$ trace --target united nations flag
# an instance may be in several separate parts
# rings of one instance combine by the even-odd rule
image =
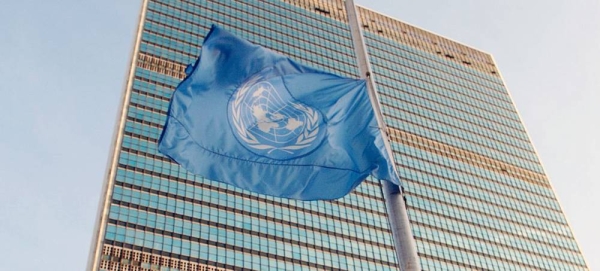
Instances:
[[[167,119],[159,143],[159,151],[195,174],[254,192],[281,197],[305,200],[334,199],[342,197],[351,191],[369,175],[400,184],[385,150],[383,139],[377,126],[364,81],[340,77],[301,65],[281,55],[237,37],[214,25],[203,42],[201,55],[186,78],[177,88],[172,98]]]

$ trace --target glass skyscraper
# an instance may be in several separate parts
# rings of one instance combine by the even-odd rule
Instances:
[[[144,0],[135,47],[101,202],[97,225],[90,255],[89,270],[397,270],[397,262],[380,185],[376,180],[367,180],[349,195],[339,200],[305,202],[258,195],[190,174],[156,151],[172,91],[184,77],[185,67],[196,59],[204,36],[213,22],[250,41],[286,55],[301,63],[343,76],[357,78],[358,72],[344,5],[341,0]],[[412,229],[423,270],[587,270],[584,259],[502,79],[490,55],[364,8],[359,8],[365,38],[398,170],[402,179]]]

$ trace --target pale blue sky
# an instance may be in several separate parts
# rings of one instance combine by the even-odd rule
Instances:
[[[0,132],[0,223],[0,270],[83,270],[85,266],[111,139],[130,54],[141,1],[85,1],[63,0],[58,2],[23,0],[3,3],[0,14]],[[493,54],[508,86],[592,270],[600,268],[600,184],[595,180],[600,168],[600,75],[600,4],[598,0],[571,0],[487,1],[463,0],[451,1],[431,0],[407,1],[355,0],[360,4],[423,28]]]

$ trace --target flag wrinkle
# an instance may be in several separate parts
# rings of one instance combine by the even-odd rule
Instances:
[[[373,129],[377,125],[364,80],[346,78],[302,65],[282,55],[239,38],[214,25],[204,41],[199,59],[194,64],[189,75],[179,84],[172,96],[166,122],[159,140],[159,151],[192,173],[254,192],[275,196],[305,200],[333,199],[342,197],[351,191],[369,175],[398,184],[399,181],[384,147],[381,129]]]

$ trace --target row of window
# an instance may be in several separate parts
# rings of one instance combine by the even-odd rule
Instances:
[[[498,228],[498,218],[493,215],[495,214],[489,215],[476,216],[479,213],[469,212],[467,213],[461,213],[460,216],[463,222],[469,222],[475,224],[481,225],[483,227],[489,227]],[[559,253],[554,254],[548,253],[542,254],[549,257],[553,257],[565,260],[571,258],[568,254],[573,252],[566,252],[562,249]],[[543,235],[547,234],[552,235],[552,233],[544,232],[534,229],[528,227],[516,226],[517,230],[521,230],[523,233],[532,232],[539,232]],[[456,210],[448,210],[449,208],[435,210],[440,214],[446,216],[452,217],[456,216]],[[530,241],[526,243],[523,243],[520,249],[527,250],[534,250],[532,245],[535,244]],[[419,206],[426,204],[432,205],[429,199],[425,199],[426,200],[424,203],[418,202]],[[499,246],[489,249],[504,250],[508,250],[510,249]],[[441,225],[437,222],[433,221],[429,221],[429,223],[434,223],[434,225]],[[510,228],[503,227],[499,227],[503,230],[507,230]],[[490,239],[490,236],[487,236],[486,239]],[[434,205],[432,208],[439,207]],[[511,227],[510,230],[514,230]],[[464,238],[465,240],[468,238]]]
[[[329,255],[336,254],[383,263],[394,261],[394,251],[393,246],[380,246],[376,244],[366,243],[361,240],[343,239],[329,234],[312,231],[305,228],[292,226],[259,217],[245,215],[216,208],[207,207],[200,210],[195,210],[200,218],[196,219],[190,216],[176,218],[120,206],[113,204],[109,215],[110,219],[127,223],[133,227],[133,225],[174,233],[180,235],[184,238],[189,237],[210,240],[209,235],[221,236],[227,236],[226,231],[258,236],[273,244],[267,248],[281,250],[280,244],[291,244],[287,249],[303,253],[309,248],[313,248]],[[231,244],[260,251],[261,242],[236,243]],[[228,243],[224,239],[217,242]],[[278,254],[274,250],[273,254]]]
[[[106,234],[106,240],[133,245],[143,248],[153,249],[168,253],[199,259],[206,259],[211,262],[223,263],[227,265],[256,270],[305,270],[309,263],[316,263],[321,270],[341,269],[346,270],[370,270],[374,268],[378,270],[396,270],[396,267],[344,256],[331,254],[326,260],[325,255],[309,248],[303,253],[296,252],[285,248],[293,248],[285,244],[280,244],[280,249],[276,250],[279,254],[262,253],[258,251],[244,250],[232,246],[222,247],[220,243],[214,240],[224,239],[233,243],[258,243],[262,245],[261,251],[270,247],[270,243],[258,237],[232,232],[225,232],[226,236],[220,231],[215,237],[209,236],[212,240],[207,240],[202,242],[186,240],[162,234],[108,224]]]
[[[458,180],[465,180],[461,182],[471,183],[479,187],[483,187],[493,189],[498,183],[510,186],[498,192],[502,194],[513,196],[525,200],[535,201],[542,205],[555,209],[557,205],[552,189],[548,186],[538,183],[534,183],[515,178],[511,176],[459,161],[446,156],[437,154],[396,142],[392,142],[393,149],[398,152],[395,156],[396,161],[404,161],[399,164],[408,166],[415,169],[430,173],[435,176],[440,176],[445,179]],[[504,188],[501,184],[499,187]]]
[[[401,98],[412,103],[418,104],[422,104],[427,108],[431,108],[437,111],[445,111],[449,115],[458,114],[459,118],[466,119],[490,128],[496,129],[508,135],[519,138],[526,139],[523,133],[525,131],[521,123],[516,120],[509,119],[502,115],[489,111],[485,107],[471,101],[465,99],[461,100],[459,96],[453,95],[449,92],[445,92],[440,90],[433,91],[431,87],[427,88],[425,81],[418,80],[399,74],[386,76],[376,77],[378,84],[378,91],[394,98]],[[437,109],[442,108],[447,110]]]
[[[407,120],[402,120],[395,116],[393,116],[384,112],[383,114],[385,122],[388,124],[388,127],[412,134],[431,140],[439,142],[456,148],[475,153],[482,156],[498,160],[502,162],[541,174],[544,174],[540,166],[532,162],[489,148],[440,132],[437,130],[442,130],[442,127],[436,127],[436,130],[425,127],[433,125],[421,124],[422,120],[411,122]]]
[[[157,165],[161,164],[164,162],[177,166],[176,164],[171,163],[170,159],[166,158],[157,151],[157,139],[158,135],[152,136],[145,136],[133,133],[127,128],[123,137],[122,150],[128,153],[142,156],[144,157],[139,159],[128,157],[138,164],[153,164],[154,159]],[[332,202],[336,204],[347,205],[354,201],[354,195],[366,198],[359,198],[358,200],[380,204],[382,202],[379,183],[374,181],[366,180],[362,186],[356,190],[357,193]],[[384,213],[382,207],[378,207],[381,209],[372,209],[362,210],[363,211]],[[133,121],[128,121],[125,126],[130,128]],[[294,204],[295,201],[285,200],[290,204]],[[189,178],[193,178],[191,173],[186,176]],[[361,210],[359,206],[351,206],[360,210]],[[154,131],[159,131],[155,129]]]
[[[492,203],[488,201],[476,200],[472,198],[453,193],[449,193],[443,190],[437,189],[430,186],[413,183],[410,192],[413,194],[435,200],[447,206],[452,206],[474,212],[488,215],[497,220],[501,220],[507,223],[514,223],[528,226],[541,228],[545,230],[552,229],[559,229],[564,227],[568,230],[564,218],[560,217],[562,221],[556,221],[542,216],[547,212],[536,214],[531,214],[512,207],[507,207]]]
[[[267,197],[267,201],[290,208],[300,208],[306,212],[324,213],[326,215],[330,215],[342,213],[349,218],[353,218],[358,216],[363,217],[363,221],[368,221],[367,218],[380,217],[382,221],[385,220],[386,214],[384,205],[381,196],[379,184],[369,181],[365,181],[352,193],[341,199],[333,201],[326,201],[306,202],[261,195],[260,198]],[[199,199],[202,198],[201,194],[194,194],[194,191],[202,192],[196,189],[195,185],[200,182],[205,180],[198,176],[194,176],[194,183],[182,182],[178,176],[150,176],[129,171],[123,172],[119,171],[119,174],[124,174],[124,178],[133,184],[149,188],[177,194],[184,197]],[[131,166],[136,165],[138,168],[164,165],[164,161],[158,161],[131,154],[128,150],[124,149],[126,152],[120,160],[124,166],[130,165]],[[221,189],[226,192],[243,195],[255,195],[250,192],[224,184],[226,189]],[[125,137],[124,145],[127,144],[127,137]],[[266,205],[267,209],[273,207],[270,205]],[[150,169],[150,173],[155,172]]]
[[[511,135],[495,129],[497,125],[485,125],[465,119],[456,117],[457,113],[453,112],[449,114],[441,111],[429,108],[430,107],[439,107],[436,105],[423,106],[423,105],[404,100],[402,98],[390,96],[389,94],[384,93],[379,97],[382,104],[390,107],[394,107],[394,109],[412,113],[420,118],[423,117],[433,120],[437,120],[447,125],[450,125],[469,132],[469,134],[478,134],[486,138],[484,141],[497,141],[504,144],[508,144],[516,147],[520,149],[534,153],[533,149],[531,146],[524,133],[514,131]]]
[[[435,67],[446,66],[448,67],[442,69],[446,71],[452,76],[454,76],[476,82],[490,89],[496,89],[501,93],[505,93],[500,86],[504,85],[503,81],[497,76],[471,68],[465,65],[447,59],[437,54],[419,49],[412,46],[408,45],[367,32],[365,35],[366,40],[368,43],[377,43],[377,47],[373,44],[372,47],[383,48],[391,52],[402,52],[399,55],[415,59],[422,59],[430,61]]]
[[[505,259],[517,259],[518,262],[525,263],[532,260],[537,262],[536,265],[543,261],[549,261],[557,266],[564,265],[583,264],[578,257],[577,252],[554,249],[540,249],[530,242],[521,242],[509,241],[500,239],[498,235],[485,236],[485,239],[481,239],[459,234],[446,230],[441,230],[423,225],[419,224],[415,226],[415,236],[433,242],[447,244],[460,249]],[[508,245],[509,242],[520,245],[519,247]],[[523,241],[518,239],[516,241]]]
[[[140,84],[141,90],[148,92],[170,99],[173,92],[177,86],[182,80],[178,79],[178,78],[162,75],[145,69],[137,68],[135,72],[135,78],[134,85],[136,80]],[[158,93],[154,93],[157,91],[154,89],[158,89]]]
[[[140,271],[154,270],[167,271],[230,271],[235,267],[219,263],[209,263],[204,259],[201,264],[199,261],[190,262],[189,259],[174,258],[158,254],[152,254],[150,250],[143,251],[129,248],[123,248],[123,246],[116,246],[104,244],[102,250],[101,262],[99,267],[101,271],[115,271],[119,270]]]
[[[277,202],[273,202],[276,208],[280,208],[299,213],[293,218],[302,221],[317,221],[322,218],[326,217],[339,223],[354,223],[356,227],[361,226],[354,234],[362,234],[360,230],[373,231],[373,235],[378,236],[387,231],[387,218],[384,214],[369,213],[362,210],[354,209],[352,204],[339,205],[334,202],[325,202],[321,203],[332,207],[326,208],[320,208],[319,203],[312,204],[305,202],[299,203],[290,200],[287,204]],[[196,188],[188,186],[186,190],[182,190],[177,189],[180,184],[161,183],[158,185],[151,183],[142,183],[142,187],[146,189],[157,188],[155,191],[169,194],[175,196],[179,196],[183,199],[194,201],[206,201],[215,200],[214,204],[218,204],[224,206],[228,206],[229,202],[242,201],[248,201],[238,205],[239,209],[250,212],[255,211],[248,204],[260,204],[265,208],[259,212],[267,212],[268,202],[258,197],[255,199],[240,195],[233,194],[224,189],[224,191],[219,191],[200,189],[195,192],[191,198],[186,198],[186,192]],[[143,168],[147,165],[130,159],[131,155],[120,159],[120,164]],[[366,208],[363,202],[369,198],[357,197],[347,199],[348,203],[353,201],[361,207]],[[327,227],[333,228],[338,227],[332,221]],[[124,178],[131,183],[134,181],[129,178]],[[383,206],[383,201],[379,203]],[[227,196],[232,198],[228,200]]]
[[[417,248],[425,254],[440,258],[454,261],[467,263],[482,270],[529,270],[533,269],[556,270],[580,270],[585,268],[571,264],[566,264],[550,261],[547,259],[540,259],[537,257],[519,258],[515,255],[504,255],[506,259],[458,249],[441,244],[437,242],[428,241],[423,239],[418,239],[417,244]]]
[[[530,234],[525,234],[528,238],[545,243],[551,243],[560,240],[559,242],[573,242],[573,238],[557,235],[559,236],[554,236],[552,232],[516,224],[506,223],[493,216],[473,212],[463,209],[446,205],[435,200],[411,195],[412,194],[406,194],[407,201],[412,208],[435,214],[474,225],[491,229],[497,231],[511,233],[519,235],[523,233],[528,233]]]
[[[335,48],[341,49],[340,44],[340,40],[335,42],[331,41],[318,42],[316,38],[310,39],[304,39],[303,36],[296,33],[284,34],[275,30],[268,33],[260,33],[265,29],[263,24],[249,21],[241,24],[227,20],[230,18],[224,17],[218,17],[217,22],[240,36],[256,43],[287,55],[299,60],[317,58],[326,62],[317,64],[326,70],[347,76],[353,76],[356,72],[353,54],[351,54],[351,48],[345,48],[343,52],[338,52]],[[205,34],[208,28],[203,26],[216,22],[203,18],[199,18],[199,24],[182,20],[181,18],[172,17],[158,12],[149,13],[149,21],[145,24],[146,34],[153,33],[162,35],[161,39],[147,35],[146,40],[158,44],[160,40],[168,39],[171,46],[169,48],[185,55],[189,53],[182,50],[191,46],[200,47],[193,41]],[[175,29],[182,29],[182,27],[193,29],[189,32]],[[195,27],[186,27],[185,24],[193,24]],[[302,48],[311,48],[311,53],[308,51]],[[171,57],[175,57],[168,53],[162,53]],[[246,31],[236,31],[242,29]],[[338,34],[334,37],[340,37]],[[274,39],[280,36],[278,40]],[[277,28],[274,23],[273,27]]]
[[[416,125],[423,126],[430,130],[437,131],[434,133],[449,135],[462,140],[469,142],[473,145],[477,145],[505,155],[509,155],[517,159],[521,159],[533,163],[537,163],[535,153],[500,141],[502,137],[500,133],[496,139],[493,138],[494,134],[484,136],[478,133],[485,132],[485,129],[478,129],[477,132],[467,130],[458,126],[463,126],[464,122],[462,122],[452,119],[441,117],[436,118],[431,112],[422,111],[422,115],[410,112],[410,105],[400,105],[404,108],[402,109],[383,104],[382,109],[383,114],[392,116],[400,120],[409,121]]]
[[[162,154],[159,154],[156,148],[156,143],[160,130],[157,123],[154,127],[149,127],[136,121],[127,121],[125,127],[125,132],[138,134],[147,139],[143,140],[124,135],[123,146],[124,149],[131,149],[135,151],[135,153],[145,154],[146,157],[137,158],[128,163],[136,163],[134,165],[148,167],[148,169],[153,170],[152,166],[157,166],[165,164],[179,166],[170,163],[170,160],[163,158]],[[358,194],[370,197],[369,201],[377,200],[381,197],[378,184],[376,185],[368,185],[369,182],[365,182],[366,184],[357,189]],[[348,201],[352,201],[353,197],[346,197],[336,202],[342,203]],[[151,157],[158,157],[160,161],[155,161]],[[382,213],[382,207],[378,210]],[[162,170],[165,168],[155,169],[158,170]],[[369,212],[373,212],[375,210],[369,210]],[[152,139],[152,142],[146,141]],[[142,112],[145,110],[137,110]]]
[[[413,52],[417,50],[410,50],[395,48],[377,40],[370,40],[369,53],[373,64],[378,66],[391,67],[401,63],[412,68],[408,70],[403,71],[413,77],[423,80],[428,80],[437,85],[446,85],[451,90],[473,100],[478,100],[489,104],[498,109],[506,110],[507,116],[514,116],[515,111],[512,105],[511,100],[502,84],[482,84],[468,76],[467,73],[456,70],[455,67],[451,67],[440,61],[441,57],[435,57],[435,60],[419,56]]]
[[[280,240],[283,242],[289,242],[303,246],[318,248],[333,253],[344,254],[353,253],[355,257],[382,261],[381,255],[393,255],[393,247],[386,245],[372,244],[357,238],[350,238],[348,242],[339,244],[335,243],[336,239],[329,242],[330,239],[318,239],[322,236],[312,231],[308,231],[306,236],[302,236],[298,234],[284,232],[280,229],[276,229],[275,225],[277,221],[266,217],[254,214],[247,217],[254,217],[252,221],[258,224],[252,225],[248,224],[249,230],[242,226],[230,226],[236,224],[247,224],[248,220],[243,220],[236,215],[222,214],[225,209],[219,207],[217,213],[213,212],[211,213],[206,208],[191,210],[192,215],[183,215],[182,212],[172,207],[173,211],[168,211],[169,205],[164,206],[154,203],[154,206],[146,206],[119,200],[114,200],[114,204],[123,204],[132,208],[140,208],[155,213],[162,213],[171,217],[175,216],[184,219],[179,221],[193,221],[193,223],[179,225],[163,221],[149,220],[143,217],[130,217],[126,215],[121,216],[117,214],[112,216],[117,217],[116,222],[133,227],[145,227],[156,230],[172,232],[178,236],[185,236],[195,238],[199,234],[198,230],[208,225],[212,226],[214,231],[226,229],[243,233],[254,234],[268,240]],[[372,256],[372,250],[376,250],[379,256]],[[258,245],[247,243],[248,247]],[[301,228],[305,228],[305,226],[297,226]],[[117,192],[125,192],[128,190],[120,191]],[[286,225],[284,222],[279,225]],[[191,227],[191,225],[196,225],[196,227]],[[182,225],[190,227],[185,228]],[[149,205],[153,205],[152,201]]]
[[[507,175],[513,178],[543,186],[550,187],[547,177],[545,175],[537,173],[499,161],[492,158],[483,156],[438,142],[395,129],[388,129],[391,141],[425,151],[429,153],[446,157],[478,167]]]
[[[454,181],[437,178],[432,178],[428,176],[420,176],[424,174],[415,174],[412,176],[403,176],[403,179],[411,181],[410,187],[412,192],[412,188],[422,186],[424,189],[437,191],[443,194],[449,193],[458,197],[464,198],[464,201],[470,201],[479,202],[485,206],[490,206],[522,212],[535,217],[541,217],[545,219],[555,220],[565,224],[564,218],[559,211],[550,209],[537,203],[526,202],[524,199],[512,197],[494,192],[495,191],[484,190],[474,186],[467,185]],[[416,177],[423,177],[421,178],[414,178]]]
[[[544,241],[534,240],[533,231],[515,232],[513,233],[481,226],[458,219],[451,218],[451,217],[415,208],[410,210],[409,214],[415,235],[421,235],[416,232],[427,232],[433,229],[445,232],[450,232],[458,236],[454,242],[459,242],[464,237],[471,238],[486,243],[493,243],[489,249],[503,249],[501,246],[510,247],[511,249],[504,248],[507,252],[513,248],[531,251],[539,254],[548,255],[564,255],[559,257],[568,259],[571,261],[580,262],[577,247],[573,240],[562,239],[551,236]]]
[[[220,12],[209,6],[201,11],[197,8],[180,7],[176,4],[169,3],[150,5],[150,8],[160,12],[162,16],[149,17],[154,20],[158,20],[166,26],[173,27],[173,31],[163,32],[166,36],[176,35],[172,37],[195,45],[194,39],[201,37],[205,34],[205,27],[216,21],[231,27],[230,30],[241,36],[259,43],[277,40],[285,41],[289,36],[293,36],[301,43],[303,48],[311,47],[328,48],[330,53],[334,53],[349,63],[354,59],[348,30],[339,30],[334,33],[327,33],[327,30],[323,30],[312,27],[300,28],[304,24],[300,24],[296,21],[288,19],[277,21],[273,18],[265,17],[258,14],[231,8],[227,10],[228,15]],[[188,30],[192,35],[177,33],[176,29]],[[245,29],[238,33],[236,29]],[[290,43],[291,47],[299,45]],[[187,13],[191,16],[180,16]],[[265,26],[269,25],[269,31]],[[287,46],[282,50],[288,50]],[[233,21],[231,16],[236,17]],[[303,37],[311,37],[310,39]]]

